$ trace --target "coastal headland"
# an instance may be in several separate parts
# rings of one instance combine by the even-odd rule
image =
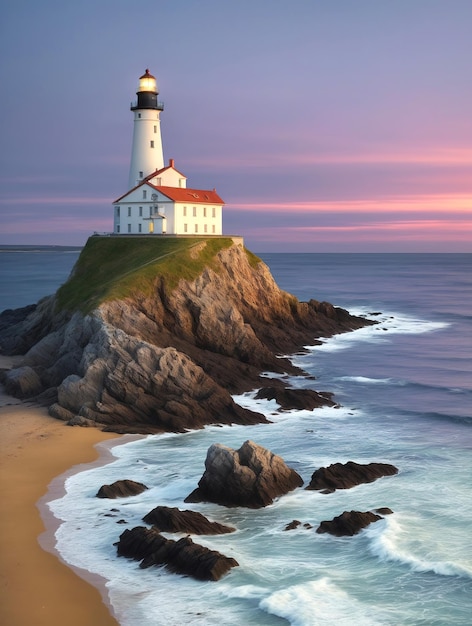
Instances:
[[[119,433],[140,433],[177,432],[214,423],[254,424],[266,420],[262,415],[241,407],[233,401],[232,395],[261,387],[284,388],[283,374],[302,374],[286,356],[316,343],[319,339],[374,323],[325,302],[301,302],[277,286],[268,268],[260,259],[229,237],[201,238],[154,238],[90,237],[69,279],[54,296],[43,299],[36,308],[7,312],[0,316],[0,350],[7,355],[24,354],[18,367],[5,373],[3,383],[11,395],[47,405],[51,415],[75,425],[95,426]],[[334,404],[329,395],[311,390],[309,407]]]
[[[0,410],[2,437],[2,494],[8,503],[1,530],[4,571],[2,585],[4,622],[12,626],[63,623],[116,623],[98,593],[51,554],[39,547],[38,536],[45,530],[35,504],[44,496],[52,479],[78,463],[89,462],[98,456],[92,445],[118,433],[140,433],[179,432],[216,423],[254,424],[266,418],[233,403],[232,394],[262,387],[270,388],[270,394],[286,392],[283,374],[303,374],[285,357],[336,333],[347,332],[372,323],[322,301],[301,302],[278,288],[265,264],[233,238],[137,238],[90,237],[68,281],[56,293],[33,306],[0,314],[0,350],[3,355],[16,355],[13,361],[1,363],[3,385],[9,395]],[[287,402],[306,402],[310,408],[334,403],[329,394],[312,389],[300,399],[287,392]],[[67,424],[95,428],[67,428]],[[13,396],[24,401],[14,405]]]

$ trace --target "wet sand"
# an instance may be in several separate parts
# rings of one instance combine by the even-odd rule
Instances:
[[[52,480],[74,466],[94,461],[100,456],[94,445],[118,437],[94,428],[69,427],[64,423],[48,416],[47,409],[22,403],[3,394],[0,398],[0,489],[2,504],[0,519],[0,623],[10,626],[57,626],[65,624],[69,626],[109,626],[118,624],[106,603],[106,591],[98,578],[86,576],[95,586],[80,577],[78,572],[69,568],[53,552],[52,530],[54,525],[52,516],[47,517],[49,532],[44,534],[45,528],[37,502],[44,498],[40,506],[45,514],[44,497]],[[52,483],[52,489],[61,489],[57,480]],[[103,598],[97,587],[102,587]]]

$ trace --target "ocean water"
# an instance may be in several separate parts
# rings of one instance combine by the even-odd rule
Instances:
[[[67,476],[64,495],[47,505],[61,522],[56,532],[57,548],[67,562],[105,577],[110,601],[122,626],[191,625],[280,625],[307,626],[342,625],[469,626],[472,622],[472,494],[472,254],[263,254],[279,286],[302,299],[326,300],[378,320],[378,325],[331,338],[292,359],[317,380],[287,377],[287,385],[333,391],[340,408],[282,412],[274,401],[255,401],[253,392],[236,397],[237,402],[265,413],[273,423],[253,426],[212,427],[193,432],[119,440],[112,462]],[[184,501],[202,475],[207,448],[216,441],[237,448],[249,438],[281,455],[308,483],[315,468],[337,462],[390,462],[399,468],[398,475],[326,495],[300,488],[262,510],[229,509],[212,504],[185,505]],[[219,582],[202,583],[155,568],[140,570],[137,562],[116,557],[115,543],[124,529],[143,524],[142,517],[158,504],[196,509],[212,519],[237,527],[236,533],[215,537],[194,537],[195,541],[234,557],[240,564]],[[387,506],[395,512],[353,537],[339,538],[314,532],[319,523],[349,510],[365,511]],[[102,500],[94,497],[100,486],[125,477],[145,483],[150,490],[130,499]],[[295,519],[314,527],[285,531],[286,524]]]

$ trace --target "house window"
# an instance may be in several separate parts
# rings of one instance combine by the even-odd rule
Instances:
[[[195,224],[195,233],[198,233],[198,224]]]
[[[154,148],[154,140],[151,140],[150,143],[150,147],[153,148]]]
[[[142,217],[143,213],[143,208],[141,205],[139,208],[139,217]]]
[[[128,224],[128,233],[131,233],[131,224]]]
[[[157,125],[154,125],[154,132],[156,135],[157,131]]]
[[[116,207],[116,217],[120,217],[120,207],[118,207],[120,206]]]
[[[187,208],[185,205],[183,208],[183,216],[187,216]]]
[[[147,190],[143,190],[143,199],[146,199],[147,195]]]
[[[138,227],[138,232],[141,233],[142,231],[142,224],[139,224]]]
[[[131,217],[131,207],[128,207],[128,217]]]
[[[212,228],[212,232],[214,235],[215,231],[215,225],[213,225]]]
[[[216,208],[214,207],[212,207],[212,217],[215,218],[216,216]]]
[[[139,171],[139,178],[141,178],[142,180],[143,176],[143,171]]]
[[[138,113],[138,118],[141,118],[141,113]]]
[[[203,209],[203,216],[206,217],[207,217],[207,209],[205,206]]]
[[[117,225],[116,228],[116,232],[119,233],[120,233],[120,225]]]
[[[207,233],[208,231],[208,229],[207,224],[204,224],[204,232]]]
[[[197,210],[196,207],[193,207],[193,215],[195,218],[197,214]]]
[[[187,232],[188,230],[188,226],[185,222],[184,227],[184,232]]]
[[[153,213],[153,207],[151,207],[153,206],[149,207],[149,216],[151,217]]]

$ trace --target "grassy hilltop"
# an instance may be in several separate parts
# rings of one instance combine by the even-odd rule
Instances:
[[[192,281],[207,267],[216,268],[215,257],[218,252],[233,245],[233,240],[227,237],[205,238],[103,237],[94,236],[89,238],[68,280],[57,292],[57,304],[60,309],[79,310],[84,313],[88,313],[103,302],[132,296],[139,293],[146,295],[151,294],[156,276],[163,278],[170,289],[174,288],[181,279]],[[252,264],[259,261],[255,256],[247,252]]]

